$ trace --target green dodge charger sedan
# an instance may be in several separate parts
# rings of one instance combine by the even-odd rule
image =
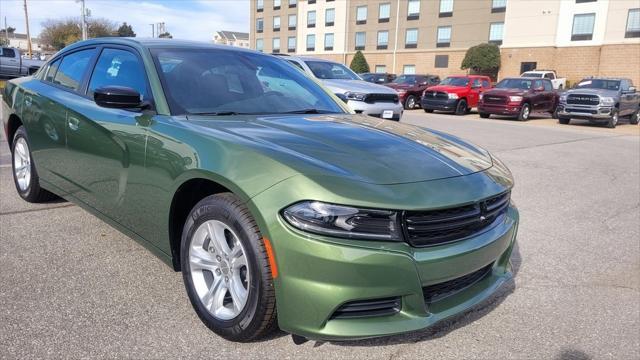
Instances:
[[[13,174],[17,191],[25,201],[40,202],[59,197],[72,201],[142,244],[178,272],[182,272],[189,301],[204,324],[220,336],[238,342],[260,338],[277,326],[293,335],[294,341],[358,339],[419,330],[467,309],[491,296],[497,288],[511,278],[510,259],[520,217],[510,198],[513,180],[509,170],[487,151],[448,134],[352,113],[336,96],[280,58],[248,50],[195,42],[104,38],[80,42],[63,49],[32,76],[8,81],[3,94],[3,125],[12,153]]]

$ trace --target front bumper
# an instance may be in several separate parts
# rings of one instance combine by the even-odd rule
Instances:
[[[367,103],[363,101],[359,101],[349,100],[347,103],[349,107],[357,113],[377,117],[382,118],[385,111],[393,111],[393,117],[389,120],[399,120],[402,116],[404,108],[400,102],[396,103],[388,102],[383,102]]]
[[[586,119],[605,120],[610,118],[612,114],[614,107],[610,106],[594,106],[582,105],[560,104],[558,107],[558,116],[563,117],[579,119]]]
[[[291,227],[278,215],[260,219],[262,234],[270,239],[274,249],[279,274],[275,281],[279,327],[284,331],[316,340],[345,340],[384,336],[423,329],[451,316],[461,313],[488,298],[504,283],[512,277],[509,266],[509,261],[516,238],[519,216],[517,209],[511,205],[506,214],[497,224],[483,232],[461,241],[430,247],[416,248],[402,242],[349,241],[305,233]],[[476,182],[489,180],[483,172],[467,176],[429,182],[435,194],[424,194],[435,202],[444,187],[453,193],[441,197],[457,203],[458,188],[468,187],[472,183],[478,184],[474,196],[484,197],[487,192],[498,193],[504,190],[503,184],[490,182],[487,188]],[[332,317],[342,305],[356,301],[380,299],[399,298],[402,303],[399,311],[391,315],[351,318],[336,318]],[[295,183],[289,184],[285,181],[253,199],[251,207],[261,214],[272,213],[270,206],[277,213],[289,199],[282,199],[285,193],[292,193],[311,199],[316,198],[314,191],[302,192]],[[450,296],[428,303],[422,288],[460,278],[487,266],[491,268],[487,275],[471,285]],[[430,204],[414,193],[418,189],[424,189],[424,184],[406,184],[389,196],[400,198],[412,193],[414,202],[406,200],[406,206],[413,208],[420,203]],[[335,203],[346,203],[346,199],[325,199]],[[397,208],[397,205],[381,204],[382,208]],[[273,201],[282,203],[274,206]]]
[[[455,111],[458,99],[430,99],[423,97],[421,100],[421,107],[428,110],[449,111]]]
[[[521,110],[521,104],[513,104],[515,105],[508,104],[502,105],[498,105],[479,103],[478,106],[478,112],[483,113],[499,115],[515,116],[519,114]]]

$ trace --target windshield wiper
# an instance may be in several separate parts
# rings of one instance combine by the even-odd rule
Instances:
[[[204,112],[192,113],[192,115],[198,115],[217,116],[222,116],[241,115],[250,115],[250,113],[244,113],[232,111],[223,111],[219,112]]]
[[[322,114],[333,113],[332,111],[315,109],[316,108],[309,108],[307,109],[303,109],[291,111],[283,112],[280,113],[282,114]]]

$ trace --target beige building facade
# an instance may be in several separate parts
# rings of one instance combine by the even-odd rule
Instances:
[[[634,0],[251,0],[251,22],[250,43],[252,48],[267,52],[282,52],[326,58],[349,64],[358,49],[363,52],[373,72],[436,74],[442,76],[467,73],[459,68],[468,48],[481,43],[495,43],[501,47],[502,59],[500,77],[517,75],[530,68],[553,69],[571,81],[590,75],[631,77],[635,84],[640,83],[640,66],[628,66],[640,63],[640,1]],[[295,27],[286,27],[290,15],[296,19]],[[274,31],[274,23],[281,22],[280,31]],[[295,48],[285,46],[295,42]]]

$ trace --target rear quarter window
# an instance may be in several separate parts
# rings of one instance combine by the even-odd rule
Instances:
[[[73,90],[78,90],[81,84],[81,80],[87,69],[90,61],[94,55],[96,51],[95,49],[87,49],[75,52],[65,56],[64,57],[54,77],[53,82],[66,88]]]

